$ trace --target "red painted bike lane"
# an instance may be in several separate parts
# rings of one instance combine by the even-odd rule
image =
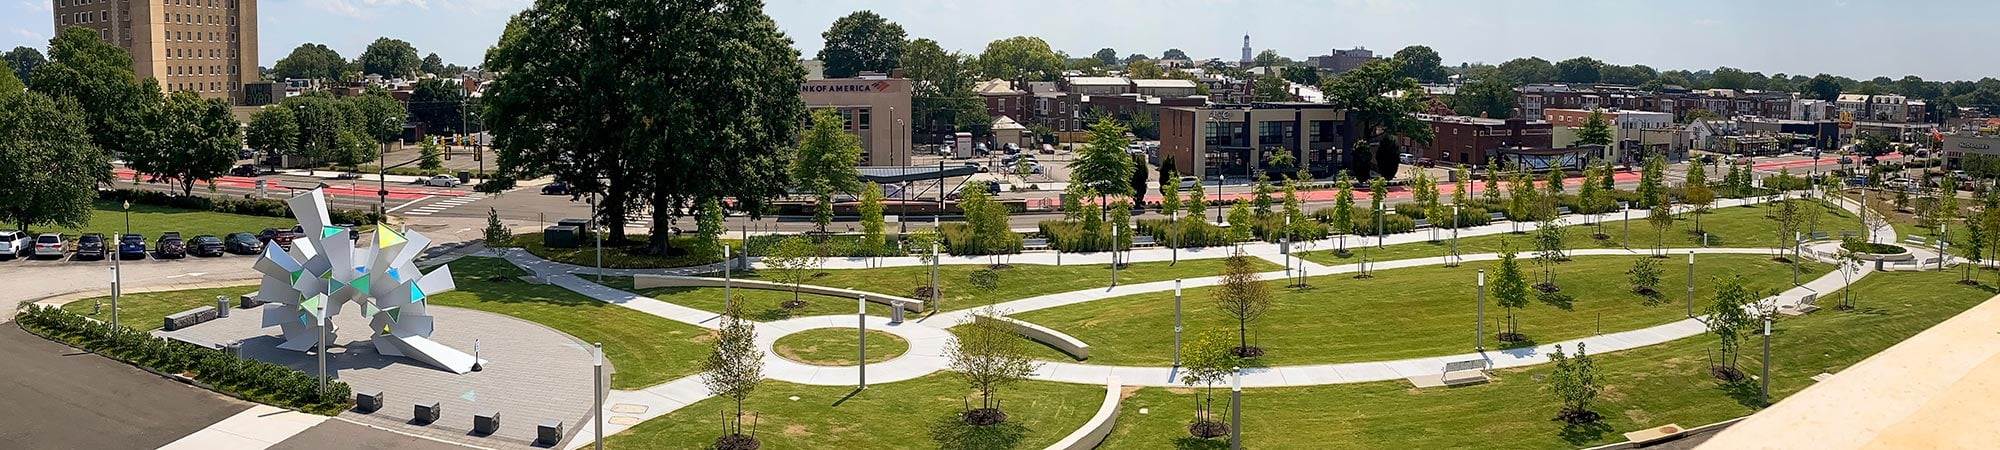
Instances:
[[[324,191],[327,195],[357,197],[372,199],[377,198],[377,186],[367,182],[340,183],[334,180],[327,180]],[[455,190],[429,190],[403,187],[391,186],[385,189],[389,192],[386,198],[396,200],[414,200],[429,196],[454,196],[463,195],[467,192]],[[257,178],[234,176],[226,176],[215,179],[216,186],[245,189],[255,189]],[[267,180],[267,190],[274,192],[283,192],[288,187],[302,189],[309,189],[318,185],[294,181],[287,186],[285,182],[277,180]],[[113,169],[113,175],[120,180],[132,180],[136,171],[128,169]]]

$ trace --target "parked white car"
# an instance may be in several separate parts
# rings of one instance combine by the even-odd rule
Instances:
[[[26,232],[18,231],[0,231],[0,257],[11,258],[32,256],[33,252],[33,240]]]
[[[447,175],[436,175],[424,181],[427,186],[442,187],[456,187],[460,185],[460,181],[455,177]]]

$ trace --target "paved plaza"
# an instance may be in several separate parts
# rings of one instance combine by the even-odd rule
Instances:
[[[592,358],[588,344],[536,323],[497,314],[458,308],[430,306],[439,326],[432,339],[442,344],[471,353],[478,339],[480,358],[488,362],[482,371],[458,375],[406,358],[379,355],[369,339],[367,320],[353,310],[333,318],[338,333],[327,359],[329,377],[348,383],[355,392],[379,390],[385,394],[384,409],[369,414],[347,411],[340,417],[397,431],[487,448],[522,448],[531,446],[539,422],[549,419],[562,420],[572,435],[592,410]],[[261,313],[254,309],[233,309],[231,316],[174,332],[155,332],[160,335],[208,345],[219,345],[240,340],[246,357],[284,365],[309,374],[318,373],[317,355],[275,348],[283,342],[277,327],[261,328]],[[492,437],[471,434],[473,415],[482,410],[500,411],[501,427]],[[425,426],[410,424],[415,403],[436,401],[444,408],[439,421]]]

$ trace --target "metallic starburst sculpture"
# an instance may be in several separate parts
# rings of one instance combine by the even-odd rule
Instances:
[[[313,348],[324,335],[329,343],[338,330],[330,321],[350,302],[357,304],[362,315],[370,319],[369,331],[378,354],[413,358],[439,368],[462,374],[472,370],[475,357],[430,340],[435,321],[427,312],[427,298],[456,288],[448,267],[440,267],[426,275],[412,262],[431,242],[416,232],[399,233],[379,224],[369,244],[357,248],[348,228],[329,225],[324,193],[317,189],[287,199],[287,203],[305,232],[295,238],[289,251],[271,241],[254,267],[265,275],[257,297],[268,304],[263,311],[263,327],[280,326],[286,342],[278,347],[301,352]]]

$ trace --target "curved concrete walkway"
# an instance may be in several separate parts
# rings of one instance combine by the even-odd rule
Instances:
[[[773,344],[783,336],[813,329],[831,328],[856,329],[856,316],[833,315],[798,318],[758,324],[755,342],[758,348],[765,352],[763,372],[766,378],[802,384],[827,386],[856,385],[860,380],[861,367],[857,366],[819,366],[800,363],[777,355]],[[944,356],[945,347],[953,338],[952,334],[944,329],[918,325],[910,321],[895,325],[889,324],[889,317],[867,316],[867,330],[890,333],[908,341],[909,349],[902,355],[884,362],[867,364],[868,383],[872,384],[902,381],[927,375],[950,365]]]

